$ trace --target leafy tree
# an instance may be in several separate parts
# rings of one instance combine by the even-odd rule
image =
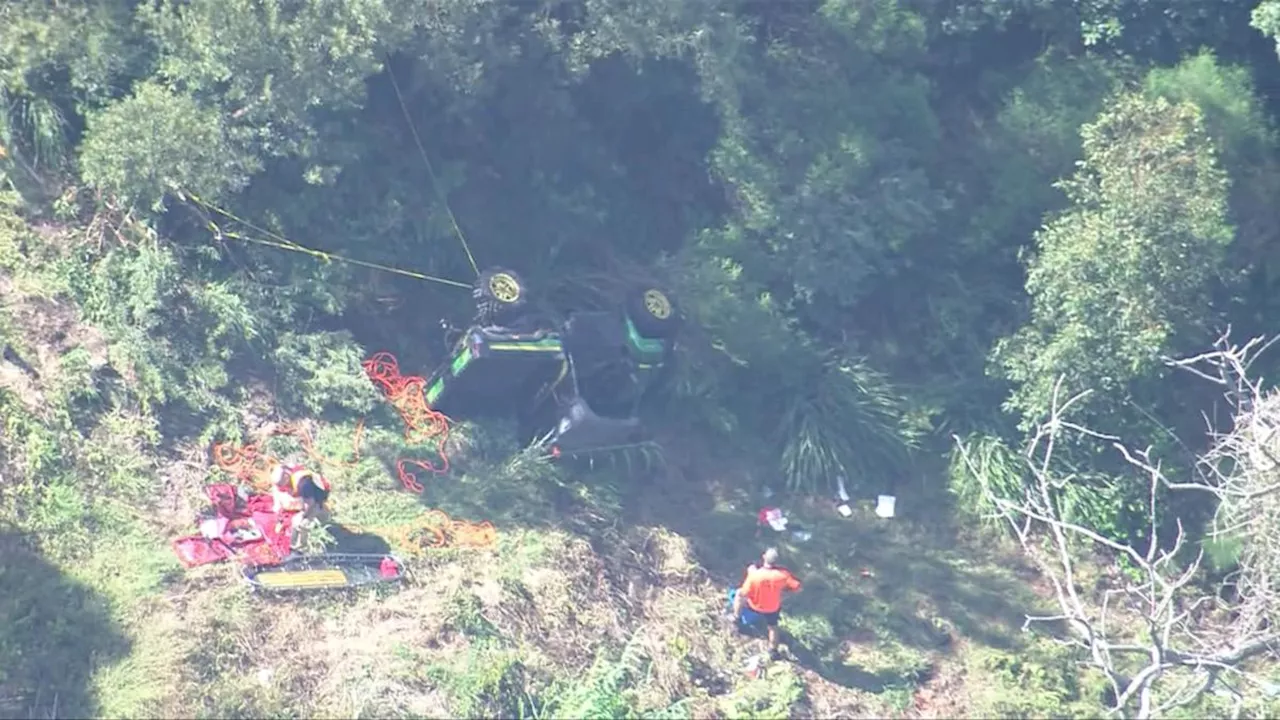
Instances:
[[[364,79],[381,69],[380,38],[403,37],[395,28],[414,8],[394,8],[379,0],[339,2],[259,2],[251,0],[177,2],[158,0],[141,8],[140,17],[161,50],[157,74],[178,89],[220,109],[247,131],[248,149],[262,156],[317,153],[317,115],[338,113],[359,107],[364,99]]]
[[[1280,163],[1276,160],[1277,136],[1274,124],[1247,67],[1222,64],[1214,54],[1207,51],[1188,57],[1174,67],[1152,69],[1143,83],[1148,94],[1162,96],[1173,102],[1193,102],[1203,113],[1205,127],[1219,153],[1221,163],[1232,179],[1230,195],[1231,216],[1237,231],[1231,254],[1231,270],[1238,280],[1216,295],[1214,304],[1230,310],[1231,320],[1239,333],[1267,333],[1278,307],[1274,279],[1280,258],[1272,238],[1280,216],[1280,208],[1274,200],[1280,192]]]
[[[1275,41],[1277,54],[1280,54],[1280,1],[1274,0],[1263,0],[1251,11],[1251,26],[1257,30]]]
[[[870,13],[856,4],[830,2],[811,15],[794,19],[788,33],[742,58],[754,71],[740,74],[735,94],[719,99],[724,132],[712,156],[712,168],[733,196],[736,214],[724,232],[704,238],[741,263],[747,274],[773,291],[815,330],[834,339],[848,328],[848,310],[865,297],[872,277],[893,277],[911,263],[907,252],[934,232],[937,210],[946,203],[921,166],[940,135],[928,102],[929,83],[918,74],[891,66],[890,61],[918,53],[923,39],[918,17],[889,2]]]
[[[1197,106],[1129,92],[1114,99],[1095,121],[1082,129],[1084,159],[1074,177],[1061,183],[1072,207],[1055,217],[1036,235],[1036,252],[1029,262],[1027,288],[1032,304],[1030,321],[1013,336],[1000,342],[994,354],[1000,371],[1017,385],[1008,405],[1026,420],[1042,415],[1050,406],[1057,377],[1066,377],[1065,393],[1096,387],[1096,398],[1087,406],[1090,415],[1112,414],[1111,423],[1132,415],[1125,401],[1135,394],[1148,396],[1149,383],[1162,374],[1161,357],[1202,339],[1216,317],[1208,294],[1219,275],[1234,232],[1227,211],[1228,182]]]
[[[242,189],[259,166],[254,158],[238,152],[219,112],[201,105],[194,99],[153,82],[146,82],[137,87],[133,95],[92,114],[88,119],[88,131],[80,149],[81,172],[85,181],[129,201],[159,209],[167,193],[186,190],[215,201],[224,193]]]
[[[72,99],[81,110],[98,106],[122,94],[121,80],[145,71],[150,46],[139,37],[132,20],[132,2],[117,0],[89,3],[51,3],[34,0],[14,0],[0,7],[0,83],[10,94],[43,95],[52,99]]]
[[[997,407],[1007,388],[998,380],[982,381],[992,342],[1017,328],[1025,302],[1023,267],[1017,258],[1046,213],[1062,210],[1067,200],[1053,182],[1071,171],[1081,152],[1080,126],[1095,116],[1113,90],[1122,67],[1094,56],[1071,57],[1053,48],[1040,56],[991,109],[960,87],[943,104],[939,116],[950,120],[945,141],[930,166],[937,184],[948,189],[949,203],[938,220],[940,240],[928,244],[928,252],[910,251],[900,274],[869,278],[867,298],[857,306],[858,326],[850,332],[870,349],[878,367],[893,368],[895,376],[912,379],[914,400],[933,414],[935,430],[967,432],[977,426],[988,432],[1005,423]],[[977,113],[990,113],[988,120],[971,120]]]
[[[34,171],[45,173],[61,168],[81,129],[81,115],[125,93],[128,77],[145,71],[151,47],[140,39],[132,22],[131,3],[111,0],[92,3],[50,3],[33,0],[16,0],[0,5],[0,142]]]

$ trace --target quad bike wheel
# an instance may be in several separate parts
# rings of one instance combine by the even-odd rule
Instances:
[[[483,325],[499,325],[509,322],[525,307],[528,293],[525,284],[518,274],[511,270],[502,268],[493,268],[483,271],[474,286],[473,293],[477,307],[477,321]]]
[[[675,335],[679,322],[679,314],[676,305],[665,291],[652,286],[642,286],[632,293],[628,299],[627,308],[628,315],[637,330],[642,336],[653,339],[667,339]]]

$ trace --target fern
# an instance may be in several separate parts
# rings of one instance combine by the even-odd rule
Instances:
[[[633,640],[626,645],[616,660],[608,660],[598,655],[584,681],[554,686],[550,693],[550,697],[538,712],[538,717],[590,718],[596,720],[629,718],[635,715],[635,700],[630,688],[645,672],[648,662]]]

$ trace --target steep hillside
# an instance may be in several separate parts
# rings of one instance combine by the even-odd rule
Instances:
[[[637,0],[0,0],[0,717],[308,716],[577,717],[1275,716],[1280,707],[1280,527],[1274,517],[1280,412],[1275,318],[1280,317],[1280,54],[1280,0],[794,0],[771,2]],[[521,449],[523,438],[564,418],[483,420],[427,391],[404,397],[381,383],[378,358],[394,355],[405,375],[428,375],[474,324],[559,326],[564,317],[602,319],[597,338],[559,356],[552,338],[500,348],[545,360],[556,400],[581,399],[655,432],[663,450],[584,468]],[[195,532],[216,485],[263,486],[266,456],[309,463],[333,480],[333,519],[303,550],[348,549],[405,557],[408,578],[397,587],[288,596],[252,593],[231,562],[186,569],[172,543]],[[728,590],[771,542],[806,585],[785,607],[785,656],[759,668],[761,639],[738,636],[722,617]],[[781,504],[812,537],[760,530],[757,512]],[[897,517],[879,518],[869,505],[881,494],[897,497]],[[851,518],[830,506],[839,485],[857,498]],[[445,442],[437,409],[456,414]]]
[[[426,456],[427,448],[406,447],[401,428],[389,412],[341,421],[280,417],[266,388],[257,389],[243,414],[245,438],[280,456],[331,458],[323,467],[335,484],[333,540],[340,548],[373,551],[388,547],[410,559],[411,579],[400,589],[290,597],[255,596],[227,563],[183,572],[168,545],[173,538],[192,533],[207,482],[234,480],[213,462],[210,445],[168,439],[166,413],[102,400],[136,382],[111,369],[122,350],[86,323],[69,295],[48,291],[43,275],[14,266],[2,280],[4,477],[29,479],[0,485],[6,546],[1,567],[6,588],[0,699],[6,716],[373,716],[696,717],[880,716],[925,717],[1050,708],[1077,700],[1049,646],[1018,632],[1022,616],[1035,602],[1030,575],[1012,554],[967,542],[941,519],[937,497],[903,493],[901,518],[876,519],[865,500],[852,518],[842,519],[823,502],[787,505],[815,534],[809,542],[782,541],[784,557],[806,586],[788,605],[783,624],[794,660],[771,663],[758,678],[745,671],[761,640],[738,636],[723,620],[725,591],[767,543],[754,518],[761,500],[744,490],[768,480],[676,428],[664,432],[665,464],[630,476],[604,471],[576,475],[519,454],[498,428],[458,427],[449,443],[451,471],[422,478],[426,489],[416,497],[397,481],[396,459]],[[497,530],[492,546],[424,548],[420,530],[437,522],[423,513],[440,509],[456,521],[491,522]],[[316,444],[307,450],[289,427],[306,428]]]

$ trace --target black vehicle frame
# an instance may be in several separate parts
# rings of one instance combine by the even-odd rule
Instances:
[[[667,293],[653,286],[635,287],[619,311],[574,311],[559,319],[530,311],[525,286],[516,273],[498,267],[482,273],[475,293],[478,307],[477,319],[452,346],[449,357],[426,380],[427,405],[451,418],[460,419],[515,415],[526,443],[546,449],[552,457],[581,457],[650,443],[639,414],[642,403],[671,376],[679,314]]]

